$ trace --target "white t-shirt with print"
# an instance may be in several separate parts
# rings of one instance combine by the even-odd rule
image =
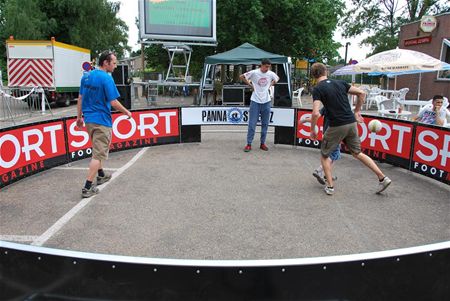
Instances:
[[[419,112],[417,121],[428,124],[436,124],[436,112],[433,111],[433,105],[431,104],[426,104]],[[445,108],[441,108],[439,112],[439,118],[444,120],[444,124],[446,120],[446,112]]]
[[[279,78],[273,71],[269,70],[264,73],[259,69],[252,70],[248,72],[244,73],[245,78],[251,81],[253,85],[254,89],[251,96],[251,100],[261,104],[272,101],[269,95],[269,91],[272,81],[278,82]]]

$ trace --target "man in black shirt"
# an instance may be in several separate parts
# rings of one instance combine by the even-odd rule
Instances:
[[[338,145],[343,141],[354,157],[358,159],[376,174],[379,180],[379,186],[376,193],[384,191],[390,184],[391,180],[385,176],[373,160],[362,152],[356,122],[362,123],[364,121],[361,115],[361,108],[365,98],[365,92],[342,81],[328,79],[326,66],[320,63],[316,63],[312,65],[311,72],[312,76],[317,79],[317,84],[313,91],[313,108],[311,124],[311,139],[316,140],[318,135],[315,131],[317,120],[320,116],[320,111],[321,103],[326,108],[328,115],[329,127],[324,134],[321,146],[321,163],[323,167],[327,181],[325,188],[325,192],[329,195],[334,194],[334,189],[332,176],[332,167],[328,158]],[[354,112],[352,112],[347,93],[356,95],[358,100]]]

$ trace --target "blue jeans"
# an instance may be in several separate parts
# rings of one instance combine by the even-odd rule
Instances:
[[[261,144],[265,144],[269,122],[270,115],[271,109],[271,103],[270,101],[263,104],[258,103],[251,100],[249,111],[248,133],[247,134],[247,144],[251,145],[254,137],[257,123],[259,116],[261,116]]]

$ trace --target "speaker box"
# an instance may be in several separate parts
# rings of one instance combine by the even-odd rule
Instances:
[[[289,92],[288,84],[279,84],[277,83],[274,88],[274,106],[279,107],[292,107],[292,101],[291,96]]]
[[[120,94],[120,96],[118,99],[121,104],[126,108],[130,110],[131,108],[131,86],[129,85],[117,85],[117,88]]]
[[[222,103],[225,104],[229,103],[234,104],[238,103],[243,105],[244,101],[244,89],[242,88],[231,88],[223,87],[222,94]]]
[[[128,65],[118,65],[115,69],[112,74],[112,76],[116,85],[128,85],[129,73]]]
[[[246,90],[244,93],[244,105],[246,106],[250,106],[252,91],[250,90]]]
[[[277,64],[272,67],[272,70],[278,75],[279,79],[278,83],[287,83],[287,77],[286,73],[282,64]],[[276,68],[273,68],[274,67]]]

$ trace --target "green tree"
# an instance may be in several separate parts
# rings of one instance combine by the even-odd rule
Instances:
[[[217,52],[231,49],[245,42],[251,43],[268,51],[295,57],[302,57],[315,58],[319,60],[326,60],[338,55],[337,50],[341,45],[332,41],[332,37],[343,8],[342,1],[324,0],[311,1],[307,0],[260,0],[252,1],[222,0],[217,2],[217,27],[218,45]]]
[[[48,0],[44,1],[32,0],[0,0],[1,13],[0,22],[0,38],[2,44],[11,34],[17,39],[28,39],[32,40],[41,39],[49,40],[52,36],[58,41],[90,49],[94,56],[103,50],[107,49],[115,51],[119,57],[123,55],[124,51],[130,49],[127,45],[128,39],[128,28],[123,20],[116,16],[120,8],[120,3],[106,0]]]
[[[3,44],[5,39],[12,35],[17,39],[41,39],[45,38],[48,29],[45,14],[40,11],[38,4],[36,0],[31,0],[13,1],[3,0],[1,6],[1,13],[0,32]]]
[[[226,51],[248,42],[267,51],[282,54],[296,58],[313,58],[323,61],[329,61],[338,56],[337,50],[341,45],[333,41],[333,33],[336,27],[343,8],[342,0],[256,0],[252,1],[232,0],[219,0],[217,4],[217,47],[206,47],[194,46],[191,60],[190,73],[196,77],[200,76],[205,56]],[[168,56],[160,45],[146,47],[146,57],[151,67],[164,72],[168,65]]]
[[[124,21],[117,17],[117,14],[120,9],[120,3],[104,0],[48,0],[44,1],[40,1],[40,8],[46,14],[49,24],[49,30],[48,34],[55,37],[58,41],[65,42],[90,49],[95,57],[102,51],[108,49],[116,52],[118,57],[122,57],[125,50],[130,50],[128,44],[128,28]]]
[[[0,0],[0,52],[1,56],[0,63],[0,67],[2,71],[3,80],[6,80],[7,75],[6,70],[6,49],[5,40],[12,35],[17,39],[43,39],[46,35],[47,27],[45,15],[40,11],[36,0],[28,0],[16,1]]]
[[[340,21],[340,25],[343,29],[343,33],[344,37],[355,37],[363,34],[368,36],[360,43],[371,46],[373,50],[372,54],[395,48],[398,44],[398,36],[401,25],[415,21],[420,20],[422,16],[429,14],[433,15],[449,11],[450,7],[446,0],[414,0],[406,1],[406,5],[402,6],[403,1],[393,0],[349,0],[351,8],[346,11],[345,16],[347,16]]]

